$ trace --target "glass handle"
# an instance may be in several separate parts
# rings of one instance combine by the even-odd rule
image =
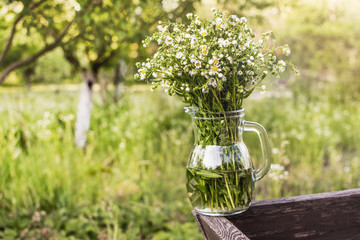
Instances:
[[[271,155],[269,142],[267,133],[264,127],[258,123],[254,122],[245,121],[244,130],[246,131],[250,131],[255,132],[257,133],[260,140],[261,147],[262,151],[263,162],[261,167],[259,169],[255,170],[255,181],[259,181],[261,179],[266,175],[270,168],[271,162]]]

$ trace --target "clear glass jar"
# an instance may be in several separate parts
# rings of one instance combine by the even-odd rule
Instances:
[[[189,199],[194,209],[203,214],[217,216],[222,216],[235,214],[243,212],[250,206],[254,187],[254,183],[264,177],[269,170],[271,159],[269,142],[265,129],[258,123],[245,121],[244,118],[245,113],[243,109],[229,112],[203,112],[193,107],[186,107],[184,110],[192,117],[195,136],[195,144],[189,158],[186,170],[186,182]],[[257,133],[260,139],[263,159],[263,164],[259,169],[255,170],[247,148],[243,141],[242,136],[243,131],[252,131]]]

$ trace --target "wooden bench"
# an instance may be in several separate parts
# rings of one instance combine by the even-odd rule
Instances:
[[[343,240],[347,239],[360,240],[360,188],[348,190],[308,195],[259,201],[253,202],[250,208],[244,213],[232,216],[224,217],[215,217],[205,216],[193,211],[193,214],[206,240],[254,240],[258,239],[265,240],[274,240],[282,239],[286,240],[297,239],[312,239],[317,240],[326,239]]]

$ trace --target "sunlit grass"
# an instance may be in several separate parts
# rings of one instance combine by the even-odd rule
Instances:
[[[56,239],[94,239],[102,237],[112,239],[149,239],[203,239],[191,215],[191,207],[185,191],[185,164],[193,143],[191,119],[184,113],[180,102],[163,94],[148,92],[148,86],[134,86],[126,89],[119,103],[102,105],[96,94],[86,152],[73,147],[73,134],[78,91],[64,88],[57,93],[46,88],[28,93],[16,91],[9,93],[1,89],[0,102],[0,234],[10,239],[19,237],[23,233],[38,240],[49,235]],[[249,101],[245,107],[247,120],[259,122],[267,129],[272,142],[274,167],[271,174],[256,184],[256,200],[360,187],[360,148],[358,144],[360,136],[360,111],[355,104],[334,104],[320,99],[311,101],[301,98],[277,97]],[[260,153],[257,149],[258,143],[256,136],[245,134],[244,139],[258,167]]]

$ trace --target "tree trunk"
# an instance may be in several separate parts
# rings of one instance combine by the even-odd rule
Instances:
[[[30,66],[26,68],[23,73],[23,77],[25,81],[27,91],[30,91],[31,87],[31,78],[32,76],[35,72],[35,66]]]
[[[85,148],[87,141],[87,133],[89,129],[92,104],[92,93],[93,85],[96,81],[96,75],[92,70],[87,70],[82,73],[83,82],[82,87],[80,93],[79,101],[77,111],[75,129],[75,145],[80,148]]]
[[[117,102],[119,100],[123,83],[124,83],[127,70],[127,66],[125,62],[126,61],[120,60],[117,65],[115,69],[114,78],[114,84],[115,88],[114,101]]]
[[[100,86],[100,95],[103,106],[104,105],[106,104],[106,94],[107,82],[104,78],[104,77],[99,76],[98,81],[98,82]]]

